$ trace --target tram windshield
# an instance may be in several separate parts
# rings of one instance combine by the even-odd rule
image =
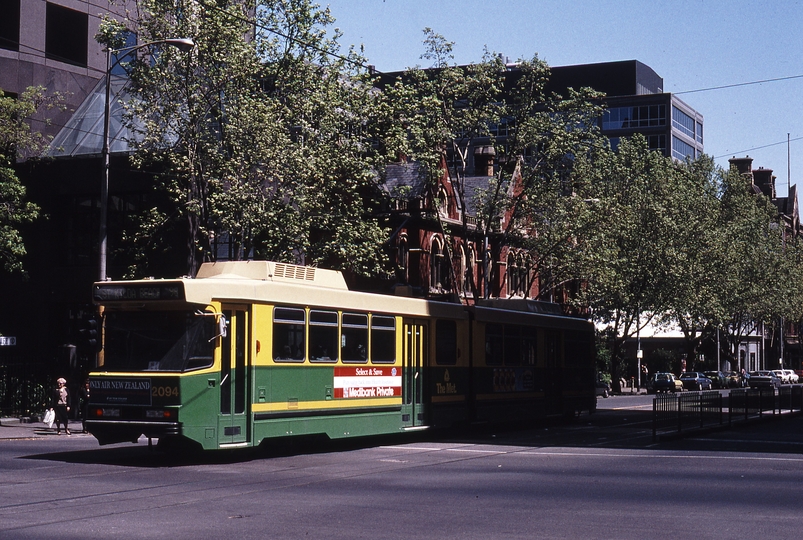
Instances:
[[[195,312],[177,311],[126,311],[122,312],[108,311],[105,313],[104,334],[104,370],[112,372],[164,371],[177,372],[203,368],[212,365],[215,340],[219,333],[217,318],[210,313],[201,315]]]

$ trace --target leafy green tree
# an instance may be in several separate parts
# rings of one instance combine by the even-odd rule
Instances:
[[[754,191],[749,180],[735,169],[721,171],[721,211],[719,217],[721,232],[721,253],[716,270],[715,293],[719,303],[718,324],[724,338],[722,342],[726,355],[731,356],[746,335],[763,328],[764,324],[776,324],[779,317],[794,316],[796,300],[801,297],[793,293],[798,286],[799,269],[795,245],[785,241],[785,229],[779,221],[778,212],[769,198]],[[739,359],[731,357],[735,365],[740,365]]]
[[[306,0],[275,2],[245,0],[184,2],[179,5],[152,0],[141,1],[137,19],[130,22],[143,42],[167,37],[192,37],[196,47],[188,54],[164,47],[130,65],[135,100],[129,104],[132,125],[140,127],[135,164],[142,169],[159,170],[157,186],[173,204],[170,208],[152,208],[143,214],[140,229],[130,239],[138,248],[140,263],[131,274],[141,273],[154,246],[170,245],[170,233],[180,227],[186,242],[186,272],[193,274],[201,262],[214,257],[214,243],[227,239],[232,259],[254,257],[337,267],[363,274],[381,274],[386,266],[380,247],[386,233],[371,216],[373,209],[364,195],[374,193],[381,154],[374,150],[375,130],[372,117],[375,99],[361,57],[353,51],[341,52],[336,30],[330,36],[331,14]]]
[[[448,175],[456,193],[458,207],[467,209],[466,175],[469,165],[469,154],[478,138],[490,138],[489,126],[500,123],[504,107],[501,94],[504,80],[504,64],[497,57],[486,52],[481,62],[467,66],[456,66],[452,52],[454,44],[429,28],[424,28],[424,52],[420,58],[431,64],[424,68],[418,66],[409,69],[393,83],[383,85],[382,95],[384,104],[386,133],[384,150],[389,152],[388,159],[398,157],[422,163],[430,199],[436,202],[439,198],[438,185],[444,175]],[[468,224],[469,215],[464,211],[462,215],[462,227],[458,234],[464,242],[483,237]],[[473,268],[469,268],[469,281],[473,287],[474,297],[478,296]],[[450,260],[455,260],[451,250],[456,244],[450,237],[446,243]],[[456,287],[454,265],[450,265],[452,285]],[[448,238],[451,232],[441,222],[441,232]]]
[[[17,175],[15,165],[18,159],[39,155],[49,141],[41,131],[32,129],[31,122],[34,116],[50,108],[62,106],[59,95],[47,95],[43,87],[29,87],[17,98],[6,96],[0,89],[0,263],[6,272],[23,272],[22,259],[27,252],[19,229],[20,225],[31,222],[39,216],[39,206],[25,199],[26,189]]]
[[[786,231],[771,200],[752,189],[749,180],[734,169],[727,171],[715,168],[709,156],[679,164],[648,150],[640,136],[623,142],[608,163],[598,159],[594,165],[606,178],[599,191],[600,231],[595,240],[585,300],[591,307],[597,322],[608,327],[615,382],[628,360],[622,357],[623,344],[649,324],[677,326],[683,332],[686,345],[685,358],[690,369],[696,366],[698,349],[705,338],[716,341],[714,334],[719,328],[723,351],[728,358],[746,335],[777,323],[780,317],[798,317],[800,270],[797,242],[785,237]]]
[[[596,165],[605,181],[597,185],[599,220],[593,246],[589,250],[591,260],[586,269],[587,286],[580,300],[591,306],[596,323],[608,328],[609,342],[612,352],[612,376],[615,385],[626,363],[622,355],[624,343],[665,312],[671,305],[676,284],[674,267],[682,258],[682,250],[688,247],[678,242],[684,225],[684,208],[678,202],[677,192],[681,189],[682,179],[671,159],[648,149],[644,137],[638,135],[621,141],[617,152],[597,161]]]
[[[600,213],[597,194],[604,179],[598,173],[595,162],[609,160],[610,150],[607,139],[600,135],[596,122],[602,111],[599,100],[602,95],[588,88],[568,89],[566,95],[548,94],[547,87],[550,74],[547,64],[536,57],[517,63],[521,76],[515,83],[506,113],[510,127],[506,147],[509,164],[499,174],[500,183],[509,185],[506,192],[495,192],[483,201],[487,219],[501,208],[508,213],[502,244],[511,244],[525,251],[532,266],[531,282],[539,278],[539,294],[542,299],[552,299],[555,292],[582,275],[584,265],[593,252],[589,251],[596,235]]]
[[[432,197],[436,198],[435,187],[444,173],[448,174],[462,209],[477,207],[476,223],[470,223],[468,213],[463,211],[460,235],[463,242],[476,242],[482,261],[498,260],[502,247],[511,245],[528,252],[531,265],[531,279],[542,278],[544,296],[566,277],[560,270],[571,266],[570,254],[578,249],[579,232],[589,226],[582,186],[576,173],[594,152],[607,147],[596,130],[594,119],[602,110],[592,101],[600,96],[585,88],[566,97],[548,94],[549,67],[537,57],[516,63],[516,70],[509,70],[500,57],[486,51],[482,62],[466,66],[453,65],[452,44],[428,27],[425,32],[425,52],[422,58],[432,62],[431,68],[412,68],[392,86],[385,88],[385,94],[397,109],[397,115],[405,129],[395,146],[407,157],[426,164]],[[474,192],[467,190],[466,180],[471,171],[469,153],[481,145],[495,159],[496,165],[484,188]],[[474,276],[469,274],[475,297],[479,297]],[[487,295],[491,292],[486,287],[482,294]]]
[[[676,245],[673,252],[674,261],[669,268],[674,284],[666,311],[659,318],[659,322],[674,325],[680,329],[684,337],[687,361],[690,368],[696,363],[699,347],[720,318],[721,303],[715,286],[719,280],[717,273],[725,246],[720,225],[720,195],[717,170],[710,156],[703,156],[698,159],[676,164],[674,174],[678,176],[675,184],[673,218],[677,226],[672,229],[673,239]]]

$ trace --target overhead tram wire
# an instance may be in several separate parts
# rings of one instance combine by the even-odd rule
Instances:
[[[798,137],[777,142],[761,146],[738,151],[714,157],[714,159],[719,159],[734,155],[750,152],[775,146],[783,144],[787,144],[790,142],[794,142],[798,141],[803,140],[803,136]]]
[[[350,58],[319,47],[285,34],[279,31],[253,21],[256,27],[308,48],[336,58],[361,68],[371,69],[375,74],[383,74],[373,66],[367,65]],[[797,75],[730,84],[676,92],[672,94],[680,95],[732,88],[774,82],[803,78],[803,74]],[[717,159],[733,155],[770,147],[803,139],[803,137],[797,137],[790,140],[776,142],[725,155],[714,157]],[[206,6],[218,11],[231,18],[236,19],[242,22],[251,23],[250,19],[227,11],[215,5]],[[44,51],[38,50],[29,46],[25,46],[31,50],[40,53],[44,56]],[[91,70],[100,71],[90,67]]]
[[[779,77],[741,83],[737,83],[697,89],[677,92],[672,93],[678,95],[695,93],[732,88],[774,82],[798,79],[803,78],[803,75],[792,75],[794,76]],[[731,156],[771,147],[796,141],[803,140],[803,137],[798,137],[776,142],[748,149],[713,157],[719,159]]]
[[[795,75],[793,76],[781,77],[741,83],[737,83],[712,87],[676,92],[672,93],[676,95],[695,93],[716,90],[752,85],[765,83],[782,81],[803,78],[803,75]]]
[[[249,24],[253,23],[255,27],[271,33],[297,44],[310,49],[341,60],[357,67],[369,70],[376,74],[383,74],[372,66],[357,61],[353,59],[322,48],[299,39],[285,34],[279,31],[256,22],[256,19],[252,20],[246,17],[231,13],[220,7],[215,5],[209,5],[205,7],[220,12],[226,16]]]

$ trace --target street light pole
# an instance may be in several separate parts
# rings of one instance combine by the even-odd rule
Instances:
[[[193,40],[186,38],[171,38],[160,40],[152,41],[133,46],[116,49],[106,48],[105,92],[102,155],[103,159],[103,177],[101,186],[100,207],[99,256],[99,281],[107,281],[107,233],[110,155],[110,126],[111,92],[111,70],[117,62],[111,63],[112,54],[118,54],[122,52],[131,53],[143,48],[155,45],[165,44],[173,46],[184,52],[189,52],[194,46]]]

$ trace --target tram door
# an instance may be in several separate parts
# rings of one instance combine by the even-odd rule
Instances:
[[[546,412],[549,414],[559,414],[562,410],[562,392],[561,383],[563,380],[563,374],[561,358],[562,354],[560,338],[561,334],[556,330],[545,330],[545,373],[547,374],[545,382]]]
[[[244,443],[248,441],[249,415],[249,401],[248,391],[250,387],[248,379],[250,358],[249,351],[250,337],[249,333],[250,319],[247,307],[241,306],[223,306],[223,313],[227,322],[226,336],[221,338],[221,373],[218,430],[218,443],[222,445],[229,444]]]
[[[416,320],[405,320],[404,327],[403,370],[402,393],[402,419],[404,427],[412,427],[425,425],[426,415],[424,400],[424,373],[425,357],[427,349],[427,328],[426,321]]]

